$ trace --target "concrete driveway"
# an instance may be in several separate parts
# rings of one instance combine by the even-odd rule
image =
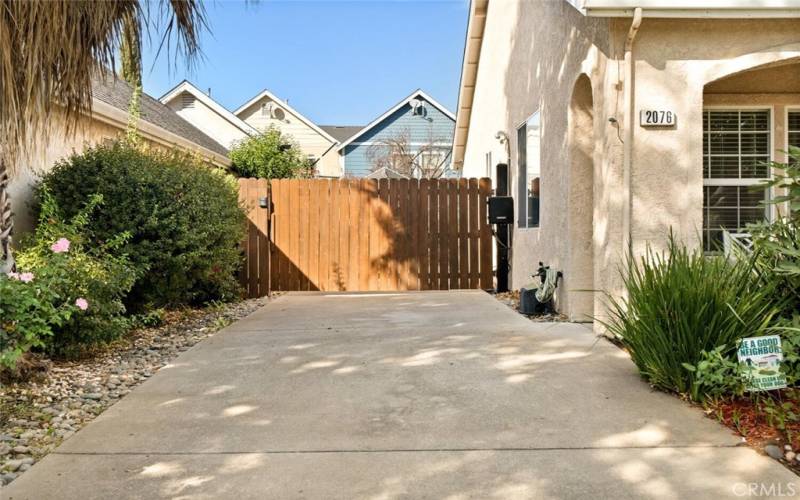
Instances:
[[[290,294],[279,298],[257,312],[189,350],[95,420],[0,493],[8,499],[91,498],[346,498],[740,498],[752,482],[800,492],[798,478],[775,462],[745,447],[727,430],[675,398],[649,390],[623,352],[593,336],[586,325],[531,323],[484,293],[468,291],[389,294]]]

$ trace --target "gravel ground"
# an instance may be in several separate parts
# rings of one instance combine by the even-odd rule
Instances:
[[[495,298],[515,311],[519,313],[519,291],[509,291],[511,292],[497,293],[493,294]],[[567,317],[561,314],[544,314],[535,316],[523,315],[532,321],[539,322],[565,322],[569,321]]]
[[[252,299],[241,302],[203,309],[169,313],[163,326],[139,330],[85,360],[68,362],[50,362],[48,370],[31,381],[0,386],[0,487],[11,482],[27,470],[36,462],[125,395],[182,352],[231,323],[246,316],[266,303],[266,299]]]

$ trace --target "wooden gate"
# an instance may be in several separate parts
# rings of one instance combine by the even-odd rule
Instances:
[[[247,260],[240,279],[249,297],[263,296],[272,291],[386,291],[409,290],[492,289],[492,237],[486,214],[486,201],[491,191],[490,179],[465,179],[412,180],[404,179],[286,179],[269,181],[262,179],[240,179],[240,196],[249,211],[249,232],[243,244]]]

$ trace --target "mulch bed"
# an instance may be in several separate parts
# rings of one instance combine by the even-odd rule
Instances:
[[[770,421],[765,411],[757,406],[753,400],[746,398],[728,398],[712,402],[706,403],[706,415],[722,423],[739,435],[752,447],[778,460],[800,476],[800,463],[798,459],[798,452],[800,448],[800,415],[793,418],[787,418],[783,425],[784,429],[780,429],[776,423]],[[800,408],[800,390],[794,389],[781,390],[776,394],[780,399],[780,403],[790,403],[796,408]]]

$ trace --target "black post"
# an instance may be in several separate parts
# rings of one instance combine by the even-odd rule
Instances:
[[[509,277],[510,263],[509,259],[510,243],[510,229],[508,224],[496,224],[497,244],[497,253],[498,259],[496,272],[497,288],[496,292],[500,293],[509,291]],[[496,164],[496,176],[497,182],[495,194],[498,196],[508,196],[509,190],[509,169],[507,164],[503,163]]]

